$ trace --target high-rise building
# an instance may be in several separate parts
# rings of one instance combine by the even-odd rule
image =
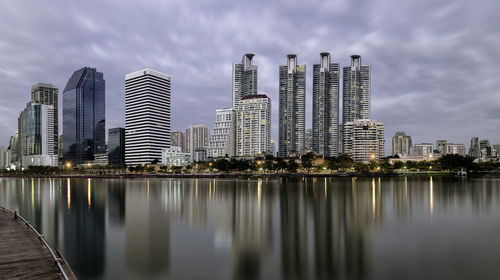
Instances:
[[[183,147],[184,149],[184,136],[183,132],[179,131],[172,131],[171,134],[171,147],[173,146],[177,147],[181,147],[181,151],[179,152],[184,152]],[[177,151],[176,149],[175,151]]]
[[[320,64],[313,64],[313,106],[312,123],[313,127],[312,132],[312,150],[317,154],[327,157],[336,157],[340,153],[339,140],[339,63],[330,62],[330,54],[322,51]]]
[[[351,55],[351,66],[343,68],[343,124],[359,119],[370,119],[371,101],[371,70],[370,66],[364,65],[361,64],[361,57],[358,55]]]
[[[18,142],[19,137],[18,136],[18,132],[17,132],[9,138],[9,145],[8,150],[10,151],[9,156],[10,154],[10,159],[9,163],[14,165],[18,163],[18,154],[20,159],[21,156],[20,149],[20,148],[17,147],[21,146],[19,140]]]
[[[431,143],[421,143],[423,144],[418,144],[414,145],[413,154],[417,156],[427,156],[432,157],[434,153],[434,145]]]
[[[257,66],[253,64],[253,60],[254,54],[248,53],[243,56],[241,63],[233,63],[232,72],[232,86],[233,108],[236,108],[242,98],[246,96],[253,95],[257,95]]]
[[[469,156],[475,159],[480,157],[480,151],[479,142],[479,138],[477,137],[472,137],[470,146],[469,151]]]
[[[277,156],[276,155],[275,140],[270,139],[270,144],[268,148],[268,154],[273,156]]]
[[[105,153],[106,148],[105,143],[105,81],[103,77],[103,73],[99,72],[94,68],[85,67],[74,72],[66,85],[63,94],[63,127],[64,131],[63,138],[63,160],[75,164],[80,164],[94,160],[94,155]]]
[[[6,152],[7,154],[7,147],[3,146],[0,146],[0,169],[4,169],[7,167],[6,156],[7,158]]]
[[[125,128],[118,127],[116,128],[112,128],[108,130],[108,165],[125,165]]]
[[[31,87],[31,102],[38,103],[46,105],[51,105],[54,109],[54,138],[53,142],[55,146],[53,150],[58,151],[59,124],[58,123],[58,88],[51,84],[38,83]]]
[[[499,157],[500,155],[500,144],[497,144],[493,145],[493,148],[495,152],[497,157]]]
[[[412,143],[411,136],[405,134],[405,132],[396,132],[393,138],[392,139],[392,155],[408,155],[411,153],[411,149]]]
[[[304,146],[306,151],[309,152],[313,151],[312,150],[312,133],[313,135],[312,129],[306,129],[305,134],[305,142]]]
[[[464,144],[459,144],[447,143],[445,147],[445,154],[456,154],[464,156],[466,155],[466,148]]]
[[[54,120],[55,114],[53,106],[30,102],[24,110],[22,116],[22,133],[23,137],[21,140],[22,153],[21,151],[22,166],[26,167],[34,165],[51,166],[58,166],[57,145],[54,145],[54,140],[57,139],[54,135]]]
[[[243,97],[236,108],[237,120],[236,156],[243,157],[253,157],[261,155],[264,155],[270,151],[269,147],[271,132],[271,99],[262,93],[258,95],[252,95]]]
[[[436,143],[436,149],[441,155],[446,154],[446,146],[448,142],[446,141],[448,140],[437,140]]]
[[[489,140],[485,139],[481,140],[480,139],[479,145],[481,154],[481,158],[483,158],[484,159],[492,156],[492,151],[491,146]]]
[[[384,124],[375,120],[363,119],[355,119],[357,120],[346,122],[344,125],[344,153],[350,156],[354,161],[363,162],[367,162],[371,160],[379,160],[385,156],[385,151]]]
[[[236,122],[235,113],[234,109],[231,108],[227,109],[220,109],[216,111],[216,119],[212,133],[210,136],[208,151],[208,157],[216,158],[217,157],[231,157],[235,155],[236,131]]]
[[[143,69],[138,71],[127,74],[125,78],[125,120],[126,124],[125,139],[125,161],[127,165],[135,165],[161,162],[162,150],[170,147],[170,141],[171,133],[170,128],[171,114],[170,100],[171,94],[171,77],[165,74],[151,69]]]
[[[185,147],[184,151],[191,154],[191,161],[195,161],[195,153],[196,149],[207,149],[209,144],[209,135],[210,130],[207,126],[199,124],[195,124],[188,127],[184,134],[185,139],[184,140]]]
[[[304,148],[305,126],[305,95],[306,65],[298,65],[296,54],[289,54],[287,57],[287,65],[279,66],[279,132],[278,155],[280,157],[296,156],[303,152]]]

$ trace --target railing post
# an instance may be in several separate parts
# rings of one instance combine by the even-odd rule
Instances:
[[[14,211],[14,220],[17,220],[17,211]]]

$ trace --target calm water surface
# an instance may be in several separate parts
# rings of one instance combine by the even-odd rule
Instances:
[[[229,179],[24,179],[0,178],[0,205],[16,210],[36,227],[52,245],[62,251],[79,279],[500,279],[500,178],[396,177],[383,178]]]

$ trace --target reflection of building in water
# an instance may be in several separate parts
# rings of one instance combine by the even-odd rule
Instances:
[[[110,224],[117,225],[122,225],[125,219],[125,182],[121,179],[117,180],[109,180],[106,182],[108,187],[107,186],[108,198],[108,215]]]
[[[82,278],[90,278],[99,276],[104,272],[105,248],[105,208],[104,204],[106,189],[102,188],[93,187],[93,179],[68,179],[63,181],[63,196],[68,198],[68,207],[63,210],[64,234],[64,252],[67,259],[76,275]]]
[[[307,279],[307,268],[308,264],[307,247],[306,190],[302,181],[295,181],[301,179],[293,179],[290,178],[282,180],[280,191],[281,236],[282,250],[281,254],[283,279]]]
[[[187,221],[190,226],[202,226],[206,224],[207,218],[208,197],[210,196],[210,189],[208,185],[208,181],[204,179],[192,179],[186,182],[187,186],[183,190],[183,202],[182,211],[184,214]]]
[[[157,275],[165,273],[169,270],[170,256],[170,220],[162,203],[162,189],[159,184],[160,180],[154,180],[147,179],[143,180],[126,180],[125,213],[126,245],[126,261],[127,273],[131,278]]]
[[[411,191],[409,187],[408,181],[408,177],[404,177],[402,183],[400,178],[395,179],[390,177],[390,181],[388,184],[391,189],[393,193],[393,204],[394,210],[396,217],[403,219],[409,219],[411,216],[412,210],[411,195]]]
[[[54,244],[58,244],[59,234],[58,228],[59,224],[59,213],[60,205],[59,192],[61,185],[61,181],[59,180],[48,178],[50,179],[44,179],[38,178],[36,183],[39,187],[40,191],[41,203],[41,232],[44,236],[48,243],[54,246]]]
[[[260,272],[261,257],[264,252],[269,252],[272,248],[272,211],[273,207],[272,200],[273,189],[269,185],[262,187],[262,179],[257,180],[241,181],[234,184],[234,205],[233,242],[233,271],[235,279],[255,279],[259,278],[261,271]]]

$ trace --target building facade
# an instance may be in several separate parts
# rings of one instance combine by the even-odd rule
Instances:
[[[55,147],[54,148],[55,152],[58,150],[59,125],[58,112],[58,88],[51,84],[42,83],[38,83],[31,87],[31,102],[38,103],[46,105],[51,105],[54,109],[54,116],[53,120],[54,124],[54,138],[53,142]]]
[[[63,126],[64,130],[63,139],[63,160],[70,162],[74,165],[94,160],[94,154],[100,154],[105,153],[105,81],[103,77],[103,73],[99,72],[94,68],[85,67],[74,72],[67,84],[63,93]]]
[[[214,158],[221,157],[233,157],[235,154],[236,132],[236,125],[235,110],[231,108],[227,109],[220,109],[216,111],[216,119],[212,133],[210,136],[208,151],[208,157]]]
[[[466,154],[466,148],[464,144],[459,144],[447,143],[445,147],[445,154],[457,154],[463,156],[467,155]]]
[[[184,145],[184,133],[180,131],[172,131],[171,134],[171,146],[181,147],[181,150],[184,151],[183,149]]]
[[[434,153],[434,145],[431,143],[421,143],[423,144],[418,144],[414,145],[413,151],[413,155],[420,156],[428,156],[432,157]]]
[[[207,149],[209,144],[210,131],[208,127],[204,125],[199,124],[195,124],[188,127],[185,132],[184,137],[185,137],[184,142],[185,145],[184,152],[191,154],[191,161],[194,161],[195,150],[199,148]]]
[[[312,150],[317,154],[327,157],[336,157],[340,154],[339,145],[339,63],[332,63],[330,60],[330,54],[323,51],[320,55],[321,59],[320,64],[313,64],[313,100],[312,129]]]
[[[354,161],[363,162],[368,162],[371,160],[379,160],[385,156],[385,148],[384,127],[383,123],[375,120],[363,119],[356,119],[356,120],[348,122],[344,124],[344,153],[350,156]]]
[[[253,157],[263,155],[269,153],[269,147],[271,132],[271,99],[265,95],[262,94],[258,95],[253,95],[242,98],[236,109],[237,119],[236,156],[243,157]]]
[[[479,138],[477,137],[472,137],[470,146],[469,151],[469,156],[475,159],[480,157],[480,151],[479,142]]]
[[[306,65],[298,65],[296,54],[289,54],[287,57],[287,65],[283,65],[279,67],[279,129],[278,152],[279,157],[297,156],[304,151],[305,125],[305,121],[306,69]]]
[[[118,127],[116,128],[112,128],[108,130],[108,165],[125,165],[125,128]]]
[[[170,129],[171,115],[171,77],[165,74],[151,69],[143,69],[138,71],[127,74],[125,78],[125,121],[126,125],[125,130],[125,161],[127,165],[134,165],[154,163],[162,161],[162,150],[170,147],[171,133]]]
[[[249,53],[244,55],[242,59],[241,63],[233,63],[232,72],[232,86],[233,108],[236,108],[242,98],[246,96],[253,95],[257,95],[257,79],[258,69],[256,65],[253,65],[253,60],[254,54]]]
[[[3,146],[0,146],[0,169],[4,169],[8,166],[7,161],[7,147]]]
[[[392,139],[392,155],[409,155],[411,152],[412,143],[411,136],[407,135],[403,132],[396,132]]]
[[[343,124],[359,119],[370,119],[371,109],[371,67],[366,65],[361,65],[361,57],[358,55],[351,55],[351,66],[343,68]]]
[[[480,140],[479,144],[480,150],[480,154],[482,159],[486,159],[492,156],[492,149],[490,143],[490,141],[486,139],[482,139],[484,140]]]
[[[171,146],[170,148],[162,149],[162,159],[161,163],[169,167],[176,166],[186,166],[190,164],[190,160],[191,156],[190,153],[186,153],[182,152],[182,148],[178,146]]]

